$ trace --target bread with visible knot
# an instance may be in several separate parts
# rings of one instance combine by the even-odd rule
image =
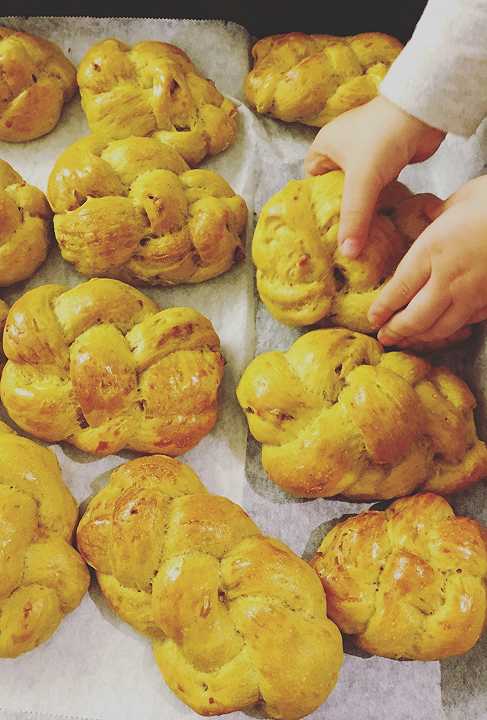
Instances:
[[[243,374],[237,392],[239,402],[246,414],[251,433],[262,445],[262,463],[271,480],[293,495],[304,497],[331,497],[339,495],[361,501],[399,497],[421,489],[446,494],[466,488],[487,476],[487,446],[478,438],[473,416],[475,399],[465,383],[446,368],[432,366],[423,359],[401,352],[385,353],[376,339],[343,329],[323,329],[304,334],[285,352],[268,352],[254,359]]]
[[[83,107],[92,133],[107,139],[122,139],[131,136],[145,136],[154,135],[161,140],[173,145],[192,167],[198,164],[208,155],[214,155],[227,149],[234,141],[237,130],[237,107],[219,92],[212,81],[202,77],[186,54],[177,46],[157,41],[144,41],[130,47],[115,39],[108,39],[93,46],[81,61],[78,71],[78,79]]]
[[[431,492],[397,500],[385,511],[369,511],[347,519],[334,527],[324,539],[312,563],[323,584],[327,597],[330,616],[344,633],[351,635],[358,646],[368,652],[389,658],[428,661],[465,654],[477,643],[487,622],[487,529],[473,519],[456,516],[446,500]]]
[[[265,204],[255,229],[252,252],[257,271],[257,285],[260,296],[270,313],[283,323],[293,326],[304,326],[324,322],[368,333],[374,330],[367,317],[369,308],[413,242],[430,223],[425,211],[427,204],[437,199],[428,194],[414,195],[401,183],[393,183],[382,192],[370,228],[369,243],[357,259],[343,257],[338,249],[337,238],[345,174],[340,171],[333,171],[320,176],[291,181]]]
[[[130,461],[114,470],[108,485],[94,497],[80,523],[77,538],[81,554],[94,569],[106,600],[120,617],[152,640],[155,657],[165,681],[177,696],[198,713],[207,716],[242,710],[262,701],[266,716],[283,720],[296,720],[315,710],[334,688],[343,657],[340,633],[326,615],[326,599],[315,572],[282,543],[262,534],[243,509],[226,498],[209,494],[192,470],[178,461],[159,455]]]
[[[116,453],[124,448],[152,453],[182,454],[198,443],[215,425],[218,409],[218,389],[222,380],[224,363],[217,334],[207,318],[191,308],[179,307],[162,310],[150,299],[135,289],[119,281],[106,279],[94,279],[71,289],[58,285],[44,285],[27,292],[10,309],[4,334],[4,352],[8,359],[1,378],[1,399],[11,418],[24,430],[41,439],[52,442],[66,441],[87,452],[102,456]]]
[[[133,137],[108,143],[94,136],[89,136],[76,142],[63,152],[52,171],[48,184],[48,197],[55,213],[54,222],[55,235],[64,259],[73,264],[80,273],[90,276],[108,275],[134,284],[171,285],[202,282],[223,273],[244,256],[242,236],[247,220],[247,205],[217,173],[204,169],[191,170],[175,148],[154,138]]]
[[[293,33],[265,37],[255,44],[252,51],[254,66],[246,78],[245,87],[246,97],[251,106],[259,112],[287,122],[300,122],[310,126],[321,127],[342,113],[372,100],[378,93],[378,89],[390,66],[402,49],[401,43],[393,37],[380,33],[371,32],[347,37]]]

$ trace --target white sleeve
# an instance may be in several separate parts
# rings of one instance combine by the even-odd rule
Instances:
[[[442,130],[465,136],[473,134],[482,120],[487,114],[487,0],[430,0],[411,39],[390,69],[380,89],[382,95],[425,123]]]

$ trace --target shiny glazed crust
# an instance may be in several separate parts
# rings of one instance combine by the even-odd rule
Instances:
[[[341,255],[336,245],[344,180],[342,171],[333,171],[324,175],[290,182],[266,203],[259,218],[253,238],[252,254],[257,270],[257,285],[260,296],[267,308],[279,321],[292,326],[303,326],[324,322],[368,333],[374,332],[366,316],[370,306],[410,246],[429,223],[424,207],[434,196],[424,194],[415,196],[401,183],[393,183],[382,192],[370,230],[370,241],[358,259],[351,260]]]
[[[77,607],[88,589],[89,573],[79,555],[70,544],[77,517],[76,503],[64,484],[56,457],[51,451],[13,433],[7,425],[0,424],[0,658],[12,658],[31,650],[47,640],[55,631],[65,615]]]
[[[64,259],[73,264],[80,273],[90,276],[108,275],[134,284],[171,285],[202,282],[223,273],[244,256],[242,237],[247,219],[247,205],[217,173],[204,169],[191,170],[178,152],[169,145],[152,138],[133,137],[108,143],[94,136],[90,136],[73,143],[58,159],[49,179],[48,196],[55,213],[54,223],[55,235]]]
[[[379,343],[368,336],[341,329],[316,330],[302,336],[285,352],[268,352],[254,359],[243,375],[237,391],[238,399],[246,414],[251,433],[262,445],[262,462],[271,479],[291,494],[304,497],[330,497],[341,495],[356,500],[388,499],[409,494],[420,489],[446,494],[466,488],[487,476],[487,447],[478,438],[473,417],[474,397],[464,382],[445,368],[433,367],[423,359],[401,352],[384,353]]]
[[[468,652],[478,641],[487,620],[486,586],[487,572],[487,530],[474,520],[456,516],[446,500],[431,493],[398,500],[384,512],[368,511],[339,523],[324,539],[312,564],[320,577],[327,595],[330,615],[344,633],[351,634],[359,647],[371,653],[397,659],[438,660]]]
[[[64,440],[89,453],[108,455],[126,448],[144,452],[178,455],[196,445],[214,426],[217,416],[217,396],[224,365],[219,340],[209,320],[191,308],[172,308],[162,311],[146,296],[122,282],[106,279],[94,279],[70,289],[57,285],[44,285],[27,292],[12,307],[8,316],[4,336],[4,352],[8,359],[1,378],[1,399],[9,415],[23,429],[44,440],[55,442]]]
[[[296,720],[317,709],[334,687],[343,657],[340,633],[326,615],[326,599],[315,572],[279,541],[263,536],[242,509],[226,498],[209,494],[189,467],[162,455],[137,459],[115,469],[107,486],[93,498],[78,528],[78,546],[86,561],[96,569],[100,586],[112,609],[134,628],[152,639],[155,657],[166,682],[181,700],[201,715],[217,715],[246,708],[262,701],[267,717]]]
[[[184,52],[176,46],[156,41],[141,42],[131,48],[115,39],[108,39],[93,46],[84,57],[78,69],[78,78],[83,108],[92,132],[107,139],[121,139],[131,136],[155,135],[161,140],[175,146],[190,165],[195,166],[208,155],[214,155],[227,149],[234,141],[237,130],[237,110],[234,104],[219,92],[212,81],[202,77]]]
[[[32,276],[46,258],[50,242],[52,213],[45,195],[38,189],[26,183],[18,173],[7,163],[0,159],[0,286],[5,287],[24,280]]]
[[[246,78],[245,93],[249,104],[259,112],[287,122],[299,122],[319,128],[342,113],[371,100],[378,94],[378,89],[390,66],[401,50],[402,44],[393,37],[380,33],[371,32],[349,37],[337,37],[325,35],[308,35],[301,33],[292,33],[267,37],[257,41],[252,51],[254,66]]]
[[[72,98],[76,91],[76,68],[65,56],[58,46],[44,39],[0,26],[0,140],[11,142],[23,142],[35,139],[45,135],[55,128],[59,120],[64,104]]]

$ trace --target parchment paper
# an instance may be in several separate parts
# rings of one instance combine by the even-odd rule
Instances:
[[[153,659],[149,643],[108,612],[94,585],[78,610],[68,617],[50,642],[33,652],[14,660],[3,660],[0,665],[0,717],[11,720],[11,712],[25,711],[29,720],[47,717],[80,717],[92,720],[177,720],[195,716],[166,687]],[[234,399],[235,383],[253,354],[255,329],[251,267],[249,260],[221,277],[198,286],[146,290],[162,307],[182,305],[193,306],[210,318],[219,334],[227,363],[221,401],[220,417],[215,430],[184,458],[199,474],[210,490],[241,502],[245,479],[246,423]],[[175,43],[187,51],[198,66],[227,95],[238,93],[248,62],[248,39],[244,29],[234,25],[152,20],[48,19],[0,19],[0,23],[45,36],[61,45],[76,64],[92,44],[108,36],[115,36],[130,43],[146,39],[159,39]],[[45,190],[48,176],[56,158],[65,147],[88,131],[78,98],[67,107],[59,126],[46,138],[23,145],[0,143],[0,157],[11,163],[28,180]],[[241,108],[238,141],[227,152],[206,163],[226,178],[235,190],[245,197],[250,210],[249,237],[252,228],[256,162],[250,127],[254,120],[249,110]],[[65,480],[81,504],[106,482],[108,471],[130,457],[129,453],[98,460],[66,445],[53,447],[61,463]],[[46,264],[30,281],[2,295],[9,303],[29,288],[48,282],[58,282],[72,286],[85,280],[62,261],[57,248],[53,246]]]
[[[487,638],[483,638],[472,652],[464,657],[443,662],[401,662],[362,656],[346,641],[346,658],[337,687],[326,704],[310,716],[314,720],[458,720],[487,720]],[[247,483],[244,493],[244,504],[258,524],[268,533],[281,536],[299,554],[310,557],[330,527],[344,515],[363,511],[370,505],[324,500],[297,500],[288,496],[267,479],[260,462],[260,445],[249,436],[247,462]],[[435,156],[427,162],[407,168],[400,177],[414,192],[429,191],[445,199],[469,179],[482,173],[487,152],[487,123],[484,123],[470,140],[449,135]],[[269,149],[264,157],[267,172],[262,175],[256,198],[257,211],[271,193],[281,188],[289,179],[302,177],[302,160],[314,135],[313,130],[288,126],[269,119],[260,122],[259,133]],[[477,416],[481,435],[485,440],[487,428],[486,352],[485,331],[481,328],[472,341],[458,349],[437,355],[433,361],[445,363],[464,376],[474,391],[479,403]],[[286,328],[271,317],[257,297],[256,354],[273,349],[286,349],[302,332],[298,330]],[[451,499],[457,512],[468,514],[486,523],[487,505],[484,483]],[[269,157],[270,147],[274,157]]]
[[[176,720],[197,717],[167,690],[154,663],[148,643],[110,613],[94,586],[80,608],[66,619],[51,641],[20,659],[0,662],[0,720]],[[368,506],[323,500],[303,501],[292,500],[267,481],[260,464],[260,447],[249,438],[245,465],[246,428],[234,398],[235,382],[254,353],[256,328],[257,352],[286,347],[299,335],[274,321],[258,301],[254,323],[253,274],[248,264],[216,280],[191,289],[148,291],[163,306],[189,303],[209,316],[220,334],[228,363],[224,385],[222,414],[214,432],[183,458],[197,470],[209,488],[242,503],[264,531],[281,538],[299,554],[310,555],[331,523],[347,513],[362,511]],[[339,684],[325,705],[310,716],[315,720],[479,720],[487,719],[487,642],[483,641],[468,657],[443,663],[413,663],[361,657],[349,645]],[[61,44],[77,63],[88,46],[109,34],[130,42],[148,38],[166,39],[183,47],[223,92],[242,100],[241,87],[248,65],[249,36],[237,25],[152,20],[36,19],[0,21],[46,36]],[[241,126],[238,144],[224,154],[209,161],[247,201],[250,210],[259,210],[265,200],[292,178],[302,176],[302,160],[315,132],[257,117],[240,106]],[[428,190],[444,197],[482,170],[485,144],[483,128],[470,142],[449,137],[435,159],[403,174],[413,191]],[[0,156],[12,163],[27,179],[43,187],[56,156],[67,144],[88,131],[77,100],[69,106],[61,124],[49,138],[20,146],[0,144]],[[72,449],[55,446],[68,484],[81,503],[106,482],[107,472],[130,455],[95,460]],[[479,416],[481,431],[487,430],[484,409],[487,403],[483,381],[485,360],[483,336],[468,346],[467,359],[464,352],[452,353],[448,362],[467,375],[480,401]],[[73,285],[82,280],[52,251],[46,266],[24,287],[17,287],[6,299],[17,297],[25,288],[54,280]],[[455,508],[487,521],[483,485],[455,499]],[[236,713],[229,717],[245,720],[247,713]]]

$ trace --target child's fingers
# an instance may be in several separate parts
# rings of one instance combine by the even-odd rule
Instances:
[[[378,197],[383,188],[383,182],[378,172],[366,163],[362,166],[348,168],[345,177],[343,196],[341,206],[338,239],[341,253],[349,258],[356,258],[361,252],[367,243],[370,224],[374,212]]]
[[[336,144],[333,139],[333,134],[330,134],[330,125],[321,129],[311,145],[304,160],[304,171],[306,176],[323,174],[331,170],[338,169],[339,165],[334,158],[336,157]]]
[[[339,168],[338,164],[327,155],[316,150],[314,150],[312,146],[306,157],[304,163],[304,172],[306,176],[320,175]]]
[[[379,341],[384,345],[394,345],[412,337],[417,337],[431,329],[451,304],[451,298],[432,276],[423,288],[418,292],[405,309],[395,314],[381,329],[378,335]]]
[[[487,320],[487,306],[486,306],[481,309],[475,312],[470,316],[469,323],[478,323]]]
[[[415,339],[424,342],[430,342],[444,339],[454,334],[461,328],[470,322],[471,312],[464,304],[453,303],[448,308],[433,326],[426,332],[422,334],[420,333],[415,336]]]
[[[430,275],[429,259],[425,258],[418,245],[414,244],[399,264],[393,276],[381,291],[377,299],[373,303],[368,314],[368,319],[374,327],[378,328],[384,325],[391,317],[395,313],[408,305],[408,304],[429,279]]]

